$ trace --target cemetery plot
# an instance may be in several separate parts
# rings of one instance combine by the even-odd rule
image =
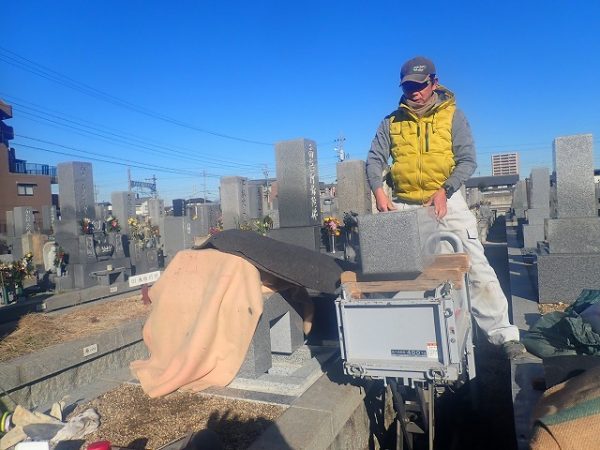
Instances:
[[[113,328],[119,323],[132,319],[146,316],[150,310],[142,303],[140,294],[134,296],[84,308],[61,315],[31,314],[24,316],[19,322],[17,329],[0,340],[0,362],[7,361],[16,357],[31,353],[52,345],[74,340]]]

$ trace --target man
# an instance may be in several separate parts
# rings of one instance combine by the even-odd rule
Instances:
[[[456,106],[454,94],[439,84],[434,64],[428,58],[416,57],[404,63],[401,69],[401,87],[403,92],[398,109],[393,112],[382,121],[373,140],[367,159],[367,176],[375,197],[378,211],[382,212],[426,206],[432,206],[438,219],[440,231],[451,231],[459,237],[471,261],[470,275],[472,312],[479,326],[486,334],[490,342],[501,347],[507,358],[513,358],[526,352],[519,340],[519,330],[508,320],[508,302],[502,291],[496,275],[485,256],[483,247],[478,238],[477,223],[458,188],[473,174],[476,167],[476,154],[469,125],[463,113]],[[390,175],[393,182],[393,200],[383,190],[382,174],[391,156],[392,160]]]

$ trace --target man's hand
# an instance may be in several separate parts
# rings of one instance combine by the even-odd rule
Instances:
[[[438,219],[442,219],[446,215],[447,211],[447,201],[446,192],[444,188],[442,187],[435,192],[432,196],[425,204],[425,206],[433,205],[434,207],[435,214]]]
[[[393,203],[385,193],[382,187],[375,189],[374,194],[376,201],[376,206],[379,212],[383,212],[397,210]]]

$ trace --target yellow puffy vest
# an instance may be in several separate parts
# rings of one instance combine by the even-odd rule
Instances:
[[[445,100],[439,104],[425,117],[418,117],[403,103],[390,117],[391,154],[393,159],[391,174],[394,185],[394,195],[402,201],[409,203],[424,203],[441,187],[451,174],[455,164],[452,148],[452,119],[456,108],[454,96],[451,92],[440,86],[445,95]]]

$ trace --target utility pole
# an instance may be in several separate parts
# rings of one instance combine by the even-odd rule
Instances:
[[[338,162],[343,162],[347,156],[344,151],[344,143],[346,139],[343,135],[343,134],[340,133],[339,137],[333,141],[336,143],[336,148],[335,146],[334,150],[336,153],[338,158]]]
[[[131,191],[131,170],[129,166],[127,170],[128,178],[128,190]]]
[[[269,171],[268,166],[264,163],[262,171],[265,178],[265,199],[267,203],[267,207],[270,211],[270,199],[269,178]]]
[[[203,203],[206,204],[207,195],[206,178],[206,172],[204,169],[202,173],[203,175]]]

